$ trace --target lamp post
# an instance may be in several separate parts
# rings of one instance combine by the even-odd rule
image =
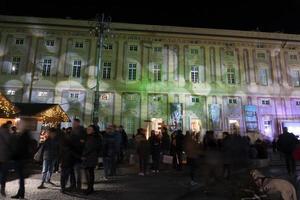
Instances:
[[[43,64],[43,62],[34,62],[33,68],[32,69],[31,74],[29,93],[28,101],[30,104],[32,100],[32,96],[33,84],[35,80],[39,80],[39,78],[35,78],[34,76],[35,76],[36,69],[36,65]]]
[[[100,72],[102,60],[102,51],[104,40],[104,38],[105,34],[109,32],[111,19],[112,18],[108,17],[106,18],[104,14],[100,15],[102,16],[98,15],[96,16],[96,20],[94,25],[93,26],[90,30],[90,34],[96,37],[97,37],[97,41],[96,66],[96,84],[94,98],[94,108],[92,116],[93,120],[93,124],[97,125],[99,120],[99,106],[100,90],[99,92],[100,87],[99,83],[100,79]]]

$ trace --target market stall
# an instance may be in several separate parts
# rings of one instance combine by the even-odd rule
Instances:
[[[26,122],[25,125],[29,130],[36,131],[39,123],[42,126],[52,127],[56,127],[61,123],[70,121],[69,117],[61,107],[59,104],[43,104],[37,103],[39,104],[23,103],[15,103],[15,106],[19,109],[18,116],[20,118],[20,122]]]
[[[8,121],[12,121],[14,125],[18,119],[17,117],[17,113],[19,112],[18,108],[6,97],[0,92],[0,126]]]

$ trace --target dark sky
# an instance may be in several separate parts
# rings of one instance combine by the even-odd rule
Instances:
[[[46,17],[57,17],[61,18],[70,17],[76,19],[90,19],[94,17],[96,13],[100,13],[104,12],[112,17],[113,22],[121,22],[168,25],[187,26],[195,27],[233,29],[248,30],[257,30],[257,26],[260,31],[294,33],[300,33],[300,0],[273,0],[269,1],[265,0],[254,0],[250,1],[246,0],[240,0],[237,2],[226,0],[217,1],[215,0],[200,0],[196,1],[180,0],[167,1],[165,0],[141,0],[136,2],[132,2],[127,0],[119,1],[100,0],[96,1],[88,0],[75,0],[71,1],[55,0],[18,0],[1,0],[0,7],[0,14],[33,16]]]

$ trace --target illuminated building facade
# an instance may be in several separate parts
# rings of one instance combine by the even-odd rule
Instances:
[[[145,127],[149,120],[152,127],[157,127],[157,124],[163,122],[172,128],[181,126],[184,131],[192,129],[204,131],[208,129],[243,133],[256,131],[271,139],[279,133],[283,123],[300,136],[300,35],[193,28],[113,23],[111,34],[105,40],[100,87],[101,91],[99,120],[102,129],[109,123],[123,124],[128,133],[134,133],[138,127]],[[96,56],[97,50],[96,39],[89,34],[90,25],[88,21],[65,19],[52,19],[6,16],[0,16],[0,81],[1,91],[14,102],[59,103],[71,118],[78,117],[87,125],[91,122],[96,74]]]

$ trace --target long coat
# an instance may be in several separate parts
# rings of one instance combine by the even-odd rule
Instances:
[[[86,140],[82,155],[83,159],[82,165],[87,168],[94,167],[97,165],[98,161],[99,150],[101,146],[100,141],[99,143],[99,138],[93,135],[88,135],[86,139]]]
[[[1,133],[0,138],[0,163],[7,162],[10,158],[10,146],[11,138],[9,133],[7,129],[3,128],[0,128],[0,135]]]

